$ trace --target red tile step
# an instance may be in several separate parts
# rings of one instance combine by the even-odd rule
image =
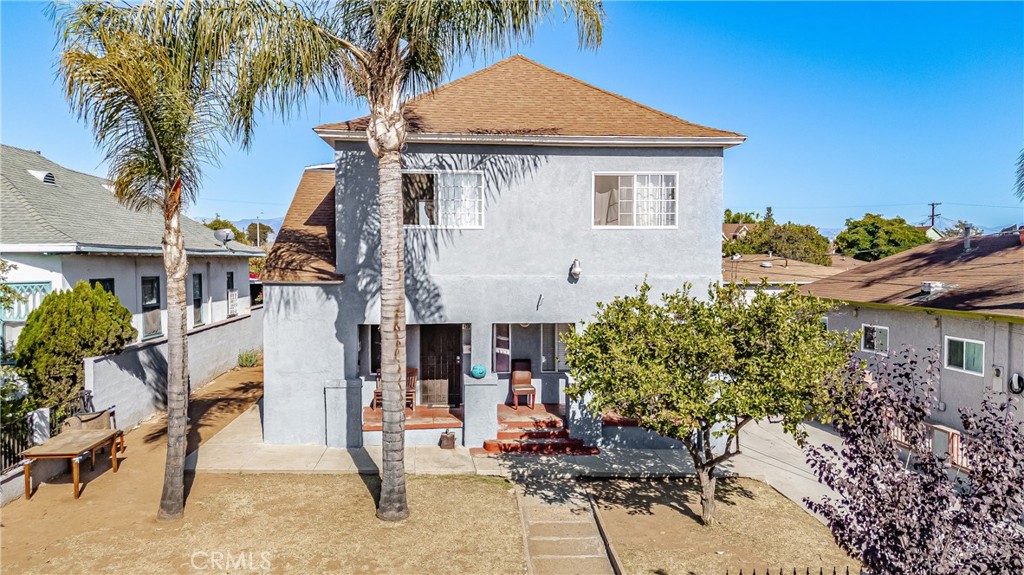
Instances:
[[[568,430],[562,427],[531,428],[519,427],[503,427],[498,430],[497,435],[497,439],[502,440],[517,440],[569,438],[569,434]]]
[[[500,439],[486,440],[483,447],[484,451],[494,453],[565,454],[596,454],[600,451],[594,447],[585,446],[580,439],[558,437],[560,438],[528,439]]]

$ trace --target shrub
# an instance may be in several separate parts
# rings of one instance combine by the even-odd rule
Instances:
[[[261,353],[259,349],[242,350],[238,356],[238,366],[243,368],[254,367],[259,363]]]
[[[98,286],[91,286],[82,280],[73,289],[48,294],[39,307],[30,313],[16,344],[15,352],[17,372],[28,381],[32,399],[40,405],[52,407],[55,419],[65,415],[84,383],[83,358],[118,353],[137,338],[130,311],[120,303],[117,297]]]

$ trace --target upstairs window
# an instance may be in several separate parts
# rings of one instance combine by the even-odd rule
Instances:
[[[861,350],[863,351],[884,354],[888,352],[889,329],[887,327],[864,324],[862,324],[862,333]]]
[[[984,375],[983,359],[984,355],[984,342],[951,337],[946,337],[945,367],[953,370],[962,371],[978,375]]]
[[[203,324],[203,287],[202,274],[195,272],[192,276],[192,294],[193,316],[193,325],[196,326]]]
[[[598,227],[672,228],[677,226],[677,191],[675,174],[603,174],[594,176],[593,191],[593,226]]]
[[[484,206],[482,173],[472,172],[410,172],[402,174],[403,208],[403,223],[408,226],[472,229],[479,229],[484,227],[483,210]]]

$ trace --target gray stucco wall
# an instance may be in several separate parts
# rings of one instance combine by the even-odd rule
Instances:
[[[962,408],[977,409],[986,392],[1006,392],[1008,379],[1014,373],[1024,374],[1024,325],[995,319],[968,318],[929,313],[923,311],[878,309],[852,306],[843,306],[829,315],[828,323],[829,329],[852,332],[860,330],[863,324],[884,326],[889,328],[889,349],[895,352],[905,345],[913,348],[919,356],[925,356],[934,351],[938,354],[940,370],[940,383],[937,391],[938,401],[945,404],[945,410],[934,409],[931,418],[934,422],[960,430],[962,426],[958,410]],[[980,375],[944,368],[946,361],[944,343],[947,336],[984,342],[984,374]],[[858,356],[868,358],[875,354],[859,351]]]
[[[166,408],[167,343],[165,338],[132,345],[120,354],[84,359],[85,389],[92,391],[94,408],[101,409],[116,405],[117,425],[123,429],[131,428],[151,415]],[[263,348],[263,309],[257,306],[251,310],[251,314],[238,316],[193,330],[189,335],[189,372],[191,389],[195,390],[209,382],[219,375],[237,366],[239,351]]]
[[[655,295],[692,283],[698,291],[720,279],[723,150],[719,148],[618,148],[440,145],[410,144],[404,154],[405,168],[417,170],[475,170],[484,173],[484,229],[406,229],[407,316],[409,325],[409,366],[418,364],[416,324],[464,324],[471,328],[471,352],[463,368],[482,363],[490,370],[492,324],[513,323],[513,356],[532,359],[540,402],[562,402],[565,374],[541,374],[540,323],[578,323],[593,316],[598,302],[631,292],[646,277]],[[377,214],[377,164],[365,143],[338,143],[336,149],[337,271],[345,277],[344,284],[269,285],[265,286],[265,441],[272,443],[323,443],[352,446],[362,440],[351,437],[374,385],[359,366],[359,325],[379,323],[379,220]],[[593,178],[595,172],[669,172],[677,174],[677,227],[663,229],[593,228]],[[507,374],[489,374],[483,381],[464,376],[463,398],[466,406],[464,444],[478,446],[496,430],[495,409],[482,406],[510,401]],[[574,259],[580,259],[583,272],[577,281],[567,273]]]

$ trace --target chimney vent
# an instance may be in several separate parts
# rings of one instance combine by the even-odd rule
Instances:
[[[968,224],[964,228],[964,239],[963,250],[966,254],[971,248],[972,225]]]

